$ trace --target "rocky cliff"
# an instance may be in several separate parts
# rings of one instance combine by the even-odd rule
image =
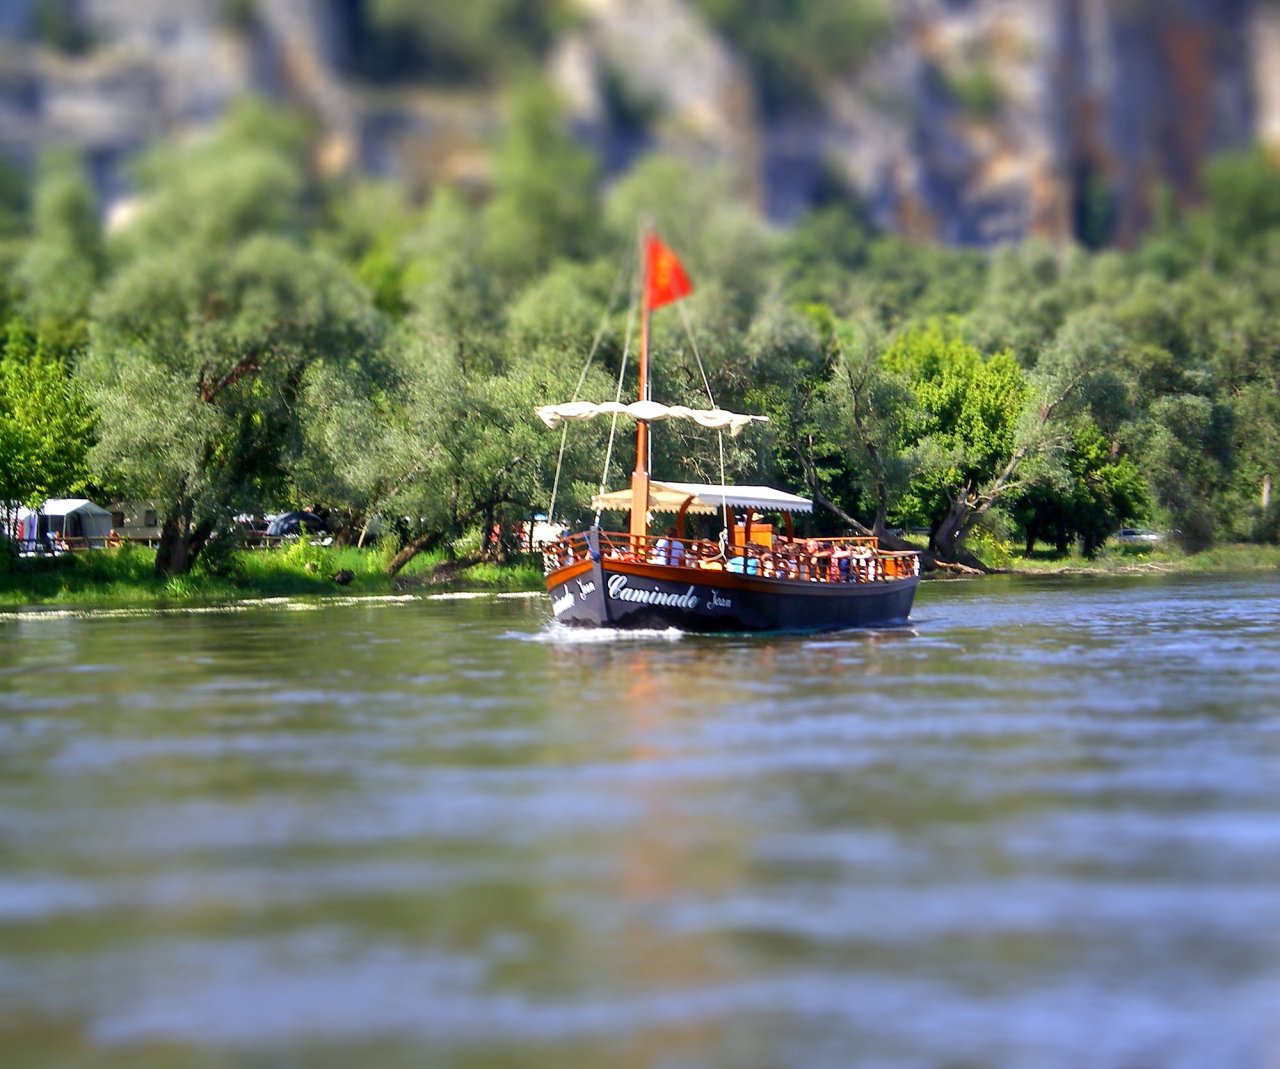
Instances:
[[[710,140],[723,157],[751,169],[764,209],[776,219],[792,218],[834,187],[855,192],[881,226],[954,243],[989,245],[1035,235],[1097,243],[1133,241],[1150,219],[1153,191],[1163,183],[1184,203],[1196,201],[1200,168],[1213,153],[1280,137],[1280,15],[1249,0],[915,0],[890,5],[891,30],[868,59],[829,81],[818,103],[752,122],[740,101],[750,97],[749,74],[729,58],[690,66],[689,54],[718,55],[709,43],[690,44],[710,36],[677,0],[592,0],[586,25],[563,46],[565,83],[574,87],[573,100],[604,72],[631,82],[638,92],[661,102],[662,120],[654,124],[654,142],[679,150],[691,140],[704,153]],[[681,48],[660,77],[649,45],[635,46],[634,23],[680,27]],[[584,121],[599,121],[599,100],[579,106]],[[702,94],[694,88],[708,69],[719,72]]]
[[[549,72],[565,94],[574,124],[616,174],[642,150],[657,148],[731,166],[765,213],[783,223],[831,195],[856,197],[880,226],[946,242],[987,246],[1032,236],[1130,244],[1150,221],[1154,192],[1163,185],[1182,203],[1195,203],[1202,164],[1216,152],[1261,142],[1280,147],[1280,10],[1259,0],[883,0],[886,23],[874,48],[850,41],[850,62],[802,104],[764,111],[751,62],[710,29],[691,0],[578,0],[579,17],[546,58]],[[25,161],[48,142],[82,147],[107,197],[122,193],[127,159],[155,136],[201,127],[247,90],[290,99],[310,109],[328,132],[317,163],[399,174],[419,187],[443,177],[482,177],[480,148],[494,121],[493,101],[473,89],[451,93],[359,88],[345,75],[343,38],[356,0],[261,0],[216,4],[195,0],[81,0],[60,5],[87,43],[70,55],[32,40],[36,0],[0,0],[0,150]]]

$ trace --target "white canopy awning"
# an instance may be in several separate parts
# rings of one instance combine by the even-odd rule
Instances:
[[[35,511],[51,516],[59,516],[77,513],[84,515],[105,516],[109,517],[110,513],[106,509],[87,499],[81,498],[51,498],[43,502]]]
[[[687,512],[699,514],[712,514],[720,512],[724,506],[799,513],[812,511],[812,502],[805,498],[769,487],[748,485],[724,486],[717,484],[698,484],[650,480],[648,510],[654,512],[677,512],[688,503]],[[595,496],[592,501],[592,508],[604,511],[630,511],[632,492],[628,489]]]
[[[17,520],[32,532],[26,537],[36,538],[36,528],[42,526],[49,530],[60,530],[66,535],[95,539],[107,537],[112,527],[112,517],[110,512],[90,500],[82,499],[48,499],[35,510],[20,508],[17,512]],[[39,517],[45,517],[42,525]],[[50,523],[50,519],[60,522]]]
[[[549,428],[556,429],[564,421],[587,420],[603,414],[616,414],[628,415],[638,420],[657,421],[673,418],[689,419],[706,428],[729,431],[735,437],[743,428],[753,422],[767,422],[768,418],[761,415],[743,415],[721,409],[697,410],[678,405],[668,406],[652,401],[637,401],[626,404],[616,401],[600,403],[582,401],[537,407],[535,412]]]

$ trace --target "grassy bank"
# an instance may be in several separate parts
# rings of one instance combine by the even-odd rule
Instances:
[[[142,547],[127,546],[120,549],[15,560],[0,575],[0,609],[34,605],[118,606],[216,603],[249,597],[367,595],[457,589],[505,591],[542,588],[540,565],[529,560],[502,565],[482,563],[468,566],[430,554],[414,559],[394,580],[386,574],[388,554],[376,548],[326,547],[300,542],[287,548],[267,551],[241,549],[220,556],[213,567],[199,568],[189,575],[162,579],[154,573],[155,551]]]
[[[1194,574],[1201,573],[1246,573],[1280,571],[1280,546],[1249,544],[1223,544],[1195,554],[1186,554],[1171,546],[1105,546],[1092,561],[1077,554],[1054,558],[1048,554],[1029,557],[1017,554],[994,566],[1004,571],[1033,574],[1117,574],[1158,573]]]
[[[388,555],[384,550],[316,546],[303,541],[287,548],[269,551],[239,550],[225,555],[215,568],[200,569],[191,575],[162,579],[154,574],[154,551],[139,547],[15,561],[0,576],[0,609],[34,605],[131,606],[216,603],[251,597],[366,595],[454,590],[507,591],[543,589],[540,563],[532,557],[504,564],[456,562],[439,554],[419,556],[394,580],[386,574]],[[1096,558],[1009,555],[987,563],[1005,573],[1052,575],[1171,573],[1252,573],[1280,571],[1280,547],[1264,545],[1223,545],[1189,556],[1171,547],[1105,547]]]

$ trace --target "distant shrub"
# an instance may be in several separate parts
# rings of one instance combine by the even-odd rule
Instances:
[[[304,530],[295,541],[285,547],[281,552],[282,559],[291,567],[306,570],[308,565],[312,565],[312,570],[318,570],[325,557],[325,548],[315,543]]]
[[[482,562],[467,569],[459,577],[460,584],[469,588],[478,587],[507,591],[540,589],[543,584],[543,575],[540,563],[535,564],[522,562],[514,566]]]
[[[987,567],[995,569],[1007,569],[1012,564],[1014,549],[1009,518],[999,510],[991,510],[983,515],[977,524],[966,536],[963,545]]]
[[[196,567],[200,573],[221,578],[235,579],[241,577],[243,573],[239,560],[239,550],[243,544],[242,539],[236,532],[211,539],[204,547],[197,561]]]
[[[1188,553],[1199,553],[1211,547],[1215,542],[1216,525],[1213,513],[1207,505],[1197,502],[1175,518],[1178,526],[1173,536],[1181,548]]]
[[[455,557],[460,558],[474,555],[479,553],[483,542],[483,535],[481,527],[477,526],[470,529],[457,538],[452,544],[452,550]]]
[[[1267,508],[1259,510],[1251,529],[1251,541],[1270,544],[1280,544],[1280,499],[1271,502]]]

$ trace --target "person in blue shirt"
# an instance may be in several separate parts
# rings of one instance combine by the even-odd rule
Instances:
[[[683,564],[685,551],[683,545],[676,537],[676,530],[674,527],[667,530],[666,535],[655,541],[652,562],[677,566]]]

